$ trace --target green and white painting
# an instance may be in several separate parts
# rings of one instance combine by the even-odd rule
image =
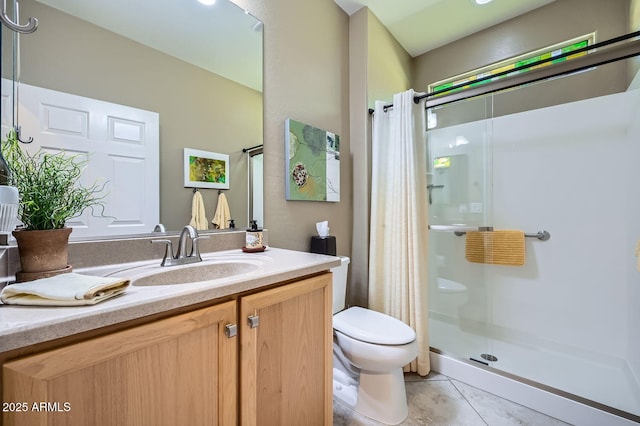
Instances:
[[[335,134],[288,118],[285,123],[285,133],[286,143],[285,152],[287,163],[286,200],[292,200],[340,202],[340,147],[339,136]]]

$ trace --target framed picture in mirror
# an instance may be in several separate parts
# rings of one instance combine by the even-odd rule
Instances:
[[[225,189],[229,189],[229,155],[187,148],[184,148],[184,187],[195,188]]]

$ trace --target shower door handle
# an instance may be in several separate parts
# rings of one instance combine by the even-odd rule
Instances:
[[[469,231],[489,231],[493,230],[493,227],[481,226],[456,225],[429,225],[429,230],[442,231],[464,232]]]

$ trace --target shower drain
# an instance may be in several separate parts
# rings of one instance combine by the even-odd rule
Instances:
[[[495,356],[491,354],[487,354],[485,353],[480,355],[482,359],[486,360],[490,362],[494,362],[498,361],[498,358]]]

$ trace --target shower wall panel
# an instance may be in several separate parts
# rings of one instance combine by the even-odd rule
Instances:
[[[640,97],[637,92],[640,92],[640,87],[633,92],[635,94],[634,103],[630,108],[630,122],[627,140],[631,154],[625,158],[626,166],[630,176],[626,180],[627,194],[629,205],[629,246],[634,247],[640,243],[640,166],[640,121]],[[636,264],[636,268],[628,268],[629,294],[627,302],[629,319],[627,324],[630,324],[628,336],[629,346],[628,358],[632,376],[640,389],[640,333],[637,326],[640,322],[640,258],[631,258],[631,262]]]

